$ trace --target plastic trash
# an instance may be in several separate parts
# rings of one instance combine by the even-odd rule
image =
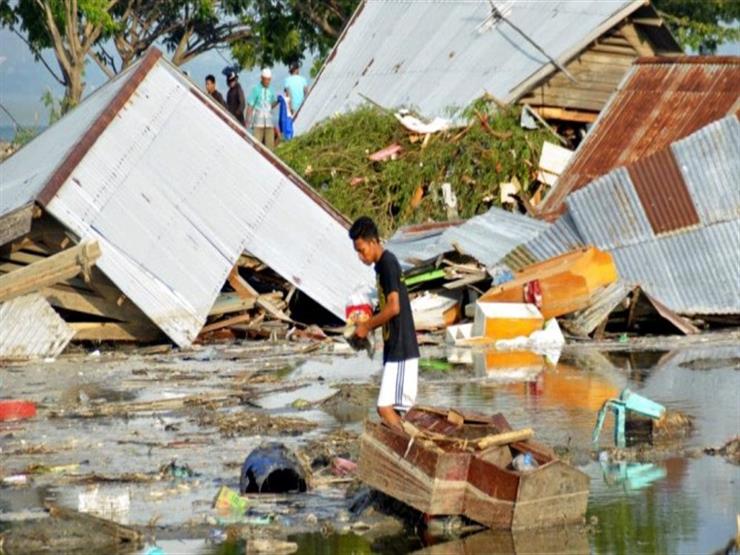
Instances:
[[[520,472],[527,472],[538,468],[538,464],[529,452],[519,454],[519,455],[513,459],[512,464],[514,469]]]

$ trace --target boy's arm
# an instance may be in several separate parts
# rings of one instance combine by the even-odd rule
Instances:
[[[400,306],[399,295],[397,291],[393,291],[388,296],[384,308],[377,314],[372,317],[367,321],[358,323],[355,331],[355,335],[360,338],[364,338],[373,330],[382,326],[400,313]]]

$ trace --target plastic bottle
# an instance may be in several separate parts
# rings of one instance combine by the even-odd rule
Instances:
[[[512,460],[512,465],[514,469],[520,472],[525,472],[533,470],[538,468],[538,464],[529,452],[520,454]]]

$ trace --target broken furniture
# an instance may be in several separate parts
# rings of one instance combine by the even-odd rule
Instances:
[[[625,387],[618,399],[612,399],[605,401],[598,414],[592,437],[593,444],[597,444],[608,410],[613,411],[615,420],[614,431],[614,441],[618,448],[626,448],[626,436],[625,431],[627,419],[630,413],[656,420],[662,418],[666,411],[665,407],[645,397],[635,393]]]
[[[581,521],[585,514],[589,488],[588,476],[558,459],[550,448],[531,440],[533,433],[530,429],[514,431],[501,413],[491,416],[415,406],[403,420],[404,431],[394,430],[380,423],[367,422],[361,441],[358,475],[363,482],[431,516],[462,515],[491,528],[514,529],[535,528]],[[529,453],[539,466],[535,470],[521,472],[513,469],[512,462],[516,455]]]

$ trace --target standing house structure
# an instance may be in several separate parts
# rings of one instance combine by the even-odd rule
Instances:
[[[681,53],[681,49],[651,5],[643,0],[473,0],[462,2],[445,2],[364,0],[350,20],[318,76],[296,118],[295,133],[303,133],[334,114],[347,112],[369,100],[387,108],[412,108],[425,117],[459,115],[459,111],[487,93],[504,103],[527,103],[547,118],[583,124],[593,122],[637,56]]]
[[[0,165],[0,238],[6,243],[29,230],[33,203],[43,207],[79,241],[96,240],[102,250],[96,266],[162,331],[181,347],[195,340],[232,267],[246,250],[338,317],[343,318],[345,302],[356,285],[372,283],[371,271],[359,262],[347,237],[347,221],[275,156],[255,142],[226,112],[152,48],[139,63],[101,87],[65,117]]]

